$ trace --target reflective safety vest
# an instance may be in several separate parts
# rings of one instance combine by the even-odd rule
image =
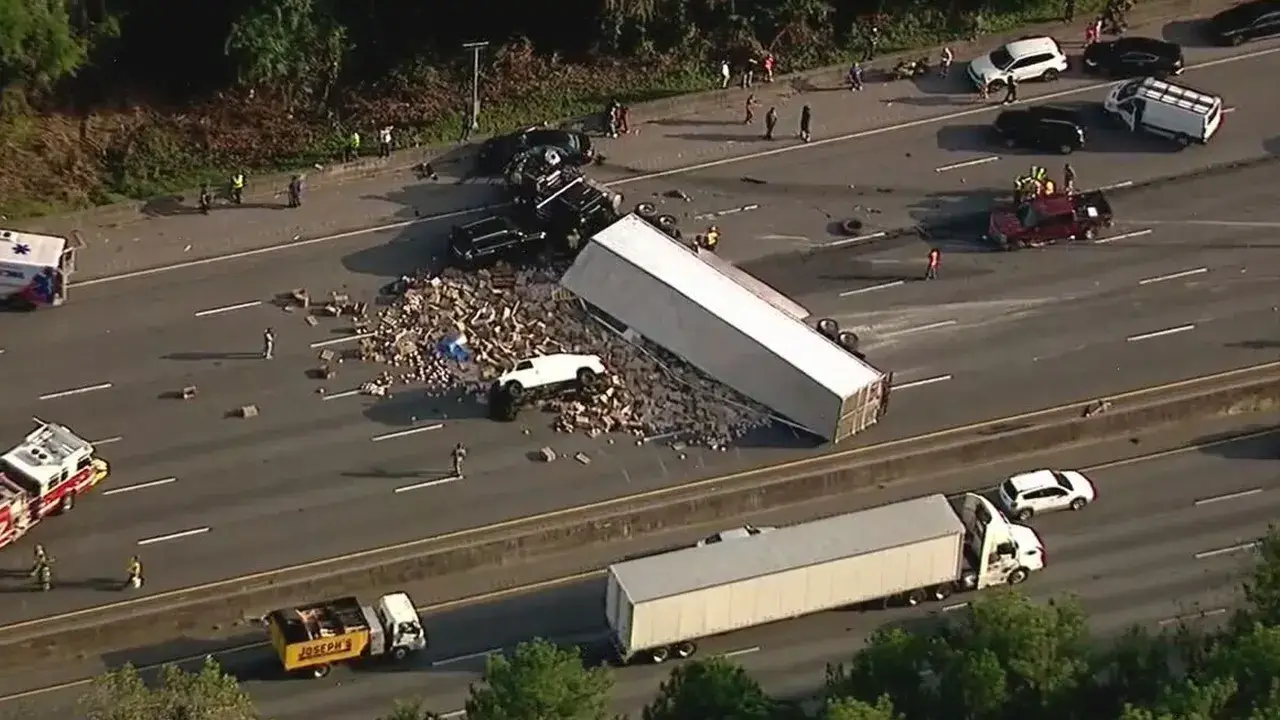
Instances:
[[[139,561],[134,560],[129,563],[128,570],[129,577],[140,577],[142,573],[142,567]]]
[[[349,144],[352,149],[358,149],[360,146],[361,140],[360,136],[358,132],[353,132],[349,139]]]
[[[719,232],[715,231],[710,231],[705,236],[706,245],[708,249],[714,249],[718,244],[719,236]]]
[[[233,176],[232,183],[233,188],[238,189],[243,189],[245,184],[244,177],[242,174],[238,174]]]

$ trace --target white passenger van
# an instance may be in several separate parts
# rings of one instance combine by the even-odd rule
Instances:
[[[1222,98],[1164,80],[1148,77],[1122,83],[1113,88],[1104,102],[1104,109],[1134,132],[1140,131],[1171,138],[1185,146],[1194,143],[1206,144],[1217,131],[1222,121]]]

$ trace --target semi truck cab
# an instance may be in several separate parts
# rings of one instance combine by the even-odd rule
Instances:
[[[1046,563],[1045,546],[1032,528],[1011,522],[989,500],[975,493],[968,493],[960,501],[960,516],[965,528],[965,553],[970,569],[963,579],[968,587],[976,590],[988,587],[1021,583],[1032,573],[1043,569]]]

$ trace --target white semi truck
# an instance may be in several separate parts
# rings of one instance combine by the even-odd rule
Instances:
[[[875,602],[911,605],[944,599],[958,592],[1019,583],[1046,565],[1044,545],[1033,529],[1008,521],[991,502],[976,494],[967,494],[953,502],[942,495],[933,495],[778,529],[768,533],[675,551],[616,564],[608,569],[605,615],[620,662],[659,662],[694,655],[699,639],[828,610]]]

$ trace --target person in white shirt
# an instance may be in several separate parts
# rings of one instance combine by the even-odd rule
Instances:
[[[722,82],[722,89],[727,88],[731,78],[731,71],[729,62],[726,60],[722,60],[720,71]]]

